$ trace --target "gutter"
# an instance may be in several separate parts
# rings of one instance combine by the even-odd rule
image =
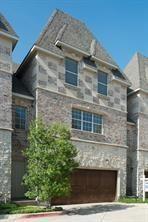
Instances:
[[[30,100],[34,100],[34,97],[25,95],[18,93],[12,92],[12,95],[18,97]]]
[[[87,56],[91,56],[92,59],[100,62],[112,68],[117,69],[118,69],[118,67],[112,64],[102,60],[96,57],[91,55],[92,54],[87,53],[84,51],[74,47],[70,45],[59,40],[57,40],[55,44],[55,45],[59,46],[63,46],[71,49],[82,54],[83,55]]]
[[[110,80],[113,81],[115,81],[121,83],[123,85],[127,86],[131,86],[131,84],[121,80],[114,77]]]
[[[137,125],[137,168],[136,166],[137,170],[137,179],[136,184],[137,182],[136,189],[136,194],[138,198],[139,194],[139,172],[138,174],[139,170],[139,118],[138,116]]]
[[[148,94],[148,90],[144,90],[140,88],[137,89],[127,94],[127,96],[134,95],[132,94],[136,93],[140,91],[146,94]]]
[[[54,56],[58,58],[63,59],[64,57],[65,56],[59,55],[48,50],[42,48],[38,46],[34,45],[32,49],[32,51],[36,50],[34,51],[39,51],[47,54],[50,55]]]

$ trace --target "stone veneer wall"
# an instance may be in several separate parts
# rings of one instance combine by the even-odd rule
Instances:
[[[139,151],[137,151],[138,161],[139,159],[137,168],[138,172],[138,191],[140,196],[142,197],[143,195],[143,186],[141,178],[142,180],[145,171],[148,171],[148,113],[139,113],[139,146]],[[146,108],[147,110],[147,107]]]
[[[99,105],[93,104],[74,98],[62,95],[42,89],[38,89],[37,91],[38,97],[37,104],[39,116],[43,118],[48,125],[52,122],[63,122],[69,126],[71,129],[71,115],[72,107],[77,108],[95,113],[103,115],[103,134],[98,134],[85,132],[80,131],[79,133],[75,133],[79,131],[78,130],[72,130],[72,132],[73,136],[82,139],[86,139],[96,141],[111,143],[120,145],[125,145],[127,144],[126,129],[126,113],[111,109],[108,107],[104,107]]]
[[[127,143],[128,147],[127,152],[127,195],[136,195],[137,179],[137,150],[136,152],[137,146],[137,128],[136,124],[128,123],[127,124]]]
[[[141,197],[143,196],[143,187],[142,180],[144,173],[144,171],[148,170],[148,145],[147,147],[148,141],[147,137],[148,121],[148,104],[147,97],[148,97],[146,93],[142,91],[140,91],[128,97],[128,112],[130,116],[130,118],[134,120],[136,124],[137,134],[136,133],[136,138],[132,135],[131,134],[131,138],[127,138],[130,143],[132,137],[135,142],[135,150],[132,155],[132,161],[133,161],[132,165],[133,171],[135,176],[134,177],[133,184],[135,184],[132,189],[133,189],[133,194],[135,194]],[[135,186],[136,188],[137,186],[136,191],[135,190]]]
[[[33,101],[27,99],[21,98],[14,96],[13,95],[12,106],[12,116],[13,122],[12,126],[14,130],[13,129],[12,138],[12,160],[24,160],[24,158],[22,154],[22,152],[26,147],[28,143],[27,141],[27,137],[29,125],[34,117],[33,116]],[[27,126],[25,130],[21,129],[16,129],[15,126],[15,107],[18,106],[19,106],[27,108]]]
[[[26,168],[26,160],[22,152],[27,147],[28,143],[27,138],[29,125],[34,117],[34,110],[33,106],[34,102],[31,100],[26,99],[13,96],[12,105],[12,117],[13,121],[12,146],[12,175],[11,179],[12,183],[12,190],[11,188],[12,195],[12,199],[23,198],[24,198],[25,187],[22,184],[22,178],[24,175]],[[27,109],[27,126],[25,130],[23,129],[16,129],[15,126],[15,107],[17,106],[26,107]]]
[[[4,196],[5,194],[8,199],[10,199],[11,193],[11,132],[12,128],[11,111],[11,98],[12,100],[11,94],[12,96],[11,87],[11,74],[1,71],[0,72],[0,201],[4,200]]]
[[[76,87],[65,83],[65,60],[63,59],[55,58],[55,57],[39,53],[36,57],[38,66],[37,67],[38,71],[37,78],[37,87],[41,87],[52,91],[61,93],[76,98],[89,102],[98,104],[104,106],[108,106],[122,111],[126,111],[127,107],[126,94],[126,86],[114,80],[113,79],[113,74],[111,70],[106,67],[101,65],[102,64],[97,64],[96,72],[83,68],[83,63],[82,61],[83,57],[74,53],[65,51],[65,57],[69,57],[79,62],[78,81],[78,86]],[[97,80],[98,76],[97,74],[97,70],[103,71],[108,74],[108,95],[106,96],[97,93]]]
[[[79,108],[83,110],[88,110],[92,112],[102,114],[104,118],[103,131],[103,135],[86,132],[73,129],[71,131],[73,140],[77,147],[80,152],[78,157],[81,161],[81,166],[85,167],[94,168],[116,169],[118,171],[120,179],[120,195],[125,195],[126,191],[126,128],[126,113],[119,111],[113,110],[109,108],[94,104],[93,104],[73,98],[62,95],[45,90],[41,89],[37,89],[38,101],[37,99],[38,115],[46,122],[44,123],[50,124],[54,122],[60,122],[64,123],[71,128],[71,113],[72,107]],[[80,139],[82,141],[76,141]]]
[[[119,189],[119,191],[117,191],[117,196],[125,196],[126,192],[126,148],[113,146],[109,146],[106,144],[96,144],[92,142],[90,143],[82,141],[76,141],[74,140],[73,142],[76,146],[78,150],[78,160],[80,163],[80,167],[84,168],[93,169],[99,169],[114,170],[118,170],[118,174],[117,189]]]

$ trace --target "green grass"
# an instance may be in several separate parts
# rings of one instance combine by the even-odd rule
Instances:
[[[20,206],[16,204],[12,203],[9,203],[5,204],[0,204],[0,214],[17,214],[32,213],[48,212],[55,211],[60,211],[63,209],[61,208],[56,207],[54,208],[47,208],[40,206],[35,206],[31,205],[25,206]]]
[[[119,199],[119,202],[125,203],[148,203],[148,198],[146,198],[144,202],[143,201],[143,199],[142,198],[130,197],[123,197]]]

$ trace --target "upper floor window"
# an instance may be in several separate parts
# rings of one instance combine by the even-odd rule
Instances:
[[[80,130],[92,132],[96,133],[100,133],[101,135],[102,131],[102,126],[103,122],[102,117],[103,116],[89,112],[78,110],[80,109],[72,109],[72,128],[78,129]]]
[[[15,111],[15,128],[20,129],[26,129],[26,125],[27,115],[27,109],[24,107],[16,106]]]
[[[66,58],[65,61],[65,79],[66,83],[76,86],[77,86],[78,80],[78,62],[72,59],[68,58]]]
[[[107,95],[107,75],[109,75],[103,72],[99,72],[98,75],[98,93],[105,95]]]

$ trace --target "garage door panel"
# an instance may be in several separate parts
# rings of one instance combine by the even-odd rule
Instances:
[[[80,203],[101,202],[115,201],[116,190],[117,172],[115,171],[100,170],[96,170],[78,169],[72,175],[71,179],[71,183],[72,191],[70,196],[66,198],[60,198],[54,199],[53,203],[56,204],[65,204]]]

